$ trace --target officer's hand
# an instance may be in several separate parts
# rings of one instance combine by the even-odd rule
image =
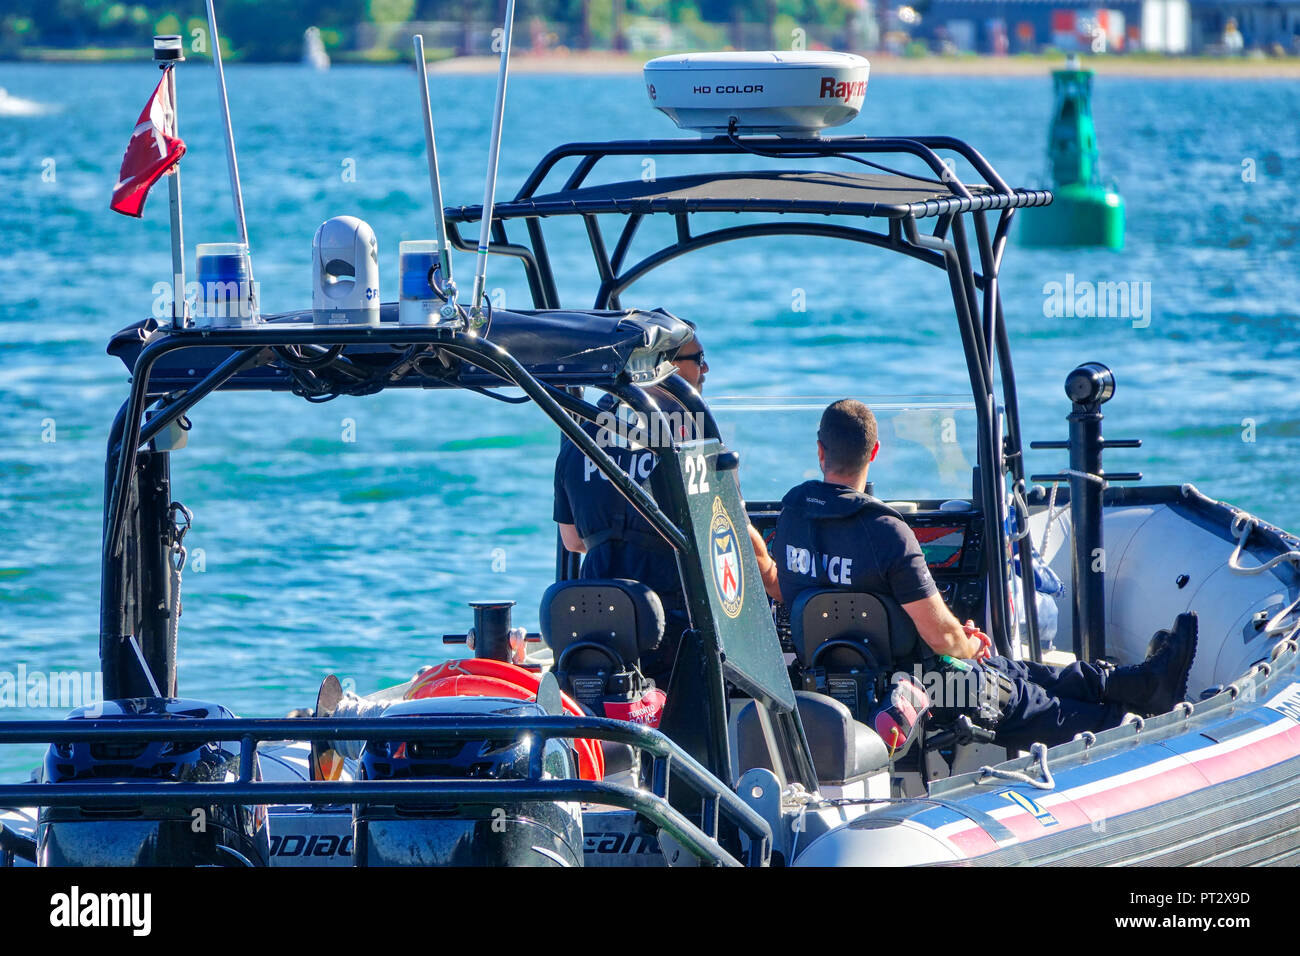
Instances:
[[[778,570],[775,562],[770,555],[768,548],[761,534],[753,524],[747,524],[748,535],[758,564],[760,574],[766,593],[775,600],[780,601],[781,597],[778,580]]]
[[[977,640],[980,644],[980,648],[971,659],[978,660],[989,658],[993,656],[993,648],[991,639],[975,625],[973,621],[969,620],[963,625],[963,630],[966,635]]]

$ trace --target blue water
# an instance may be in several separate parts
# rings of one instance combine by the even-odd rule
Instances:
[[[362,692],[405,678],[419,665],[447,655],[439,635],[465,629],[469,597],[517,597],[516,622],[536,627],[536,602],[552,574],[551,471],[555,434],[539,412],[433,391],[307,405],[289,396],[217,395],[196,410],[189,448],[173,457],[174,494],[196,511],[191,554],[202,548],[204,570],[186,575],[180,666],[181,691],[256,716],[311,704],[324,672],[353,676]],[[1141,469],[1152,482],[1192,482],[1284,526],[1300,528],[1292,471],[1299,459],[1300,227],[1294,182],[1300,175],[1300,84],[1286,82],[1101,79],[1096,80],[1096,115],[1105,164],[1128,203],[1126,251],[1008,251],[1002,282],[1028,438],[1064,437],[1063,375],[1081,359],[1114,366],[1120,390],[1108,410],[1107,434],[1145,439],[1142,450],[1112,452],[1111,470]],[[148,66],[0,66],[0,87],[48,108],[38,116],[0,116],[0,482],[0,670],[95,670],[104,437],[127,386],[125,369],[103,351],[111,332],[150,313],[169,268],[165,185],[156,189],[141,223],[108,213],[108,200],[128,134],[157,74]],[[625,297],[625,304],[667,307],[700,323],[711,364],[708,395],[961,394],[967,387],[943,275],[864,247],[771,241],[721,247],[654,274]],[[433,236],[414,75],[403,69],[337,69],[323,75],[291,67],[232,67],[228,76],[256,276],[267,312],[308,305],[311,236],[322,219],[348,213],[369,220],[380,238],[385,298],[396,299],[398,241]],[[876,77],[853,133],[948,133],[971,141],[1012,184],[1038,181],[1052,90],[1048,79]],[[638,77],[519,76],[511,80],[501,194],[513,193],[541,153],[563,141],[673,134],[671,123],[649,109]],[[194,243],[235,239],[211,69],[186,63],[179,77],[186,235],[192,263]],[[447,202],[479,202],[493,79],[439,75],[432,78]],[[1150,283],[1151,320],[1046,318],[1044,284],[1080,280]],[[589,305],[595,285],[584,235],[563,223],[552,232],[551,254],[566,304]],[[511,306],[528,304],[520,273],[495,261],[488,285]],[[808,437],[772,427],[771,441],[804,455]],[[0,756],[4,775],[31,765],[36,749]],[[1052,452],[1030,453],[1035,472],[1063,464]],[[645,167],[634,157],[620,171],[638,177]],[[29,708],[0,716],[52,716]],[[466,285],[472,262],[457,261]]]

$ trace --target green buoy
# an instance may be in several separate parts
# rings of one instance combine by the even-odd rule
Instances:
[[[1115,190],[1102,184],[1099,169],[1099,153],[1091,106],[1093,71],[1081,68],[1077,57],[1070,56],[1065,69],[1053,71],[1056,105],[1049,133],[1048,154],[1052,177],[1053,204],[1045,207],[1029,208],[1020,211],[1020,242],[1027,246],[1100,246],[1118,249],[1123,248],[1125,217],[1123,200]]]

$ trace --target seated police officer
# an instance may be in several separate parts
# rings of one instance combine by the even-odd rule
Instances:
[[[983,698],[998,701],[994,707],[970,715],[995,732],[997,744],[1023,750],[1032,742],[1061,743],[1084,731],[1096,732],[1118,724],[1128,710],[1145,715],[1165,712],[1183,698],[1196,643],[1194,626],[1161,633],[1152,655],[1142,664],[1118,668],[1082,661],[1060,668],[991,655],[991,641],[970,622],[960,624],[940,597],[917,539],[899,514],[864,492],[868,469],[880,450],[875,416],[862,402],[846,399],[831,404],[822,414],[817,443],[818,458],[825,480],[806,481],[785,495],[774,541],[780,596],[788,605],[807,588],[837,588],[891,595],[911,617],[922,640],[935,654],[976,661]],[[956,716],[944,701],[933,701],[936,715]]]

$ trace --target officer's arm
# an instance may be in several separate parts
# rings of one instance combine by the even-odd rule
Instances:
[[[913,621],[921,638],[935,653],[961,659],[973,659],[979,657],[984,646],[977,638],[969,636],[938,594],[933,594],[928,597],[901,605]]]
[[[761,578],[766,592],[770,597],[777,601],[781,601],[781,594],[778,581],[778,570],[775,562],[771,557],[761,534],[753,525],[747,525],[749,537],[755,553]]]
[[[568,551],[581,554],[585,554],[587,549],[585,544],[575,525],[566,523],[559,523],[559,527],[562,541],[565,547]]]

